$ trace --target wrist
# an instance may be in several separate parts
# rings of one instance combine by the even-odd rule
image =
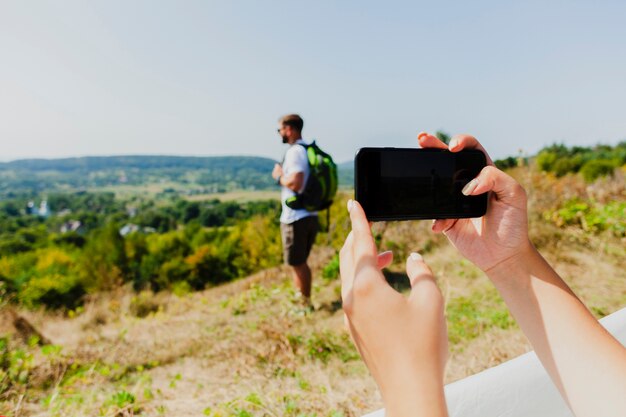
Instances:
[[[447,416],[447,409],[443,387],[443,383],[437,386],[417,386],[410,384],[405,385],[406,390],[403,396],[401,392],[396,392],[391,395],[383,396],[385,407],[385,417],[443,417]]]
[[[514,254],[490,267],[484,270],[485,274],[493,281],[501,281],[515,278],[518,274],[528,270],[533,263],[540,255],[530,241],[528,241],[518,249]]]
[[[399,373],[392,378],[387,378],[388,384],[378,384],[384,401],[386,417],[423,416],[447,416],[443,382],[443,377],[442,372],[428,367],[420,369],[416,369],[412,372],[403,372]]]

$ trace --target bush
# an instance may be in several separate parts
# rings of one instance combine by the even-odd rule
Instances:
[[[564,145],[554,145],[545,148],[537,155],[536,162],[539,169],[545,172],[552,172],[558,177],[571,173],[581,172],[586,181],[591,182],[600,177],[612,174],[614,168],[621,166],[626,162],[626,151],[622,142],[615,147],[604,145],[598,145],[593,148],[577,147],[568,148]]]
[[[552,152],[546,151],[541,151],[538,155],[536,159],[536,163],[540,170],[547,172],[551,172],[554,165],[559,156]]]
[[[561,177],[571,172],[576,172],[575,165],[571,159],[567,158],[560,158],[553,164],[552,170],[557,177]]]
[[[583,165],[581,169],[581,173],[584,179],[588,182],[594,182],[597,178],[605,176],[612,175],[616,166],[614,162],[609,160],[603,159],[593,160],[587,162]]]
[[[615,201],[602,205],[592,201],[586,202],[575,199],[566,201],[559,209],[544,214],[545,218],[552,221],[559,227],[572,226],[577,226],[586,231],[596,233],[607,231],[618,237],[622,237],[626,236],[626,203]]]
[[[0,397],[4,397],[9,392],[25,387],[28,383],[33,365],[33,355],[22,349],[11,349],[10,345],[10,341],[8,337],[0,337]]]
[[[74,275],[67,275],[56,273],[52,273],[41,276],[37,276],[29,280],[22,288],[19,295],[20,301],[28,307],[34,307],[40,305],[44,305],[51,308],[66,308],[73,309],[82,304],[82,299],[86,291],[79,278]]]
[[[504,159],[501,159],[494,161],[494,163],[498,169],[503,170],[513,168],[518,166],[518,158],[516,158],[511,156]]]

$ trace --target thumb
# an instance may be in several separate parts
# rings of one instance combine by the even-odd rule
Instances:
[[[508,204],[518,207],[526,207],[526,194],[523,188],[515,179],[493,166],[487,166],[481,170],[478,176],[465,185],[461,193],[467,196],[476,196],[491,191],[495,194],[496,199]]]

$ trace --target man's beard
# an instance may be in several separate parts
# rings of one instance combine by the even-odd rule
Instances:
[[[283,144],[287,144],[288,142],[288,138],[286,136],[282,136],[282,140]]]

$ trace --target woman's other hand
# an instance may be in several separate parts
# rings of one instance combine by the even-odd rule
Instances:
[[[406,262],[406,269],[412,288],[409,297],[403,296],[388,285],[381,271],[393,261],[391,252],[378,253],[366,216],[358,202],[348,201],[352,228],[340,253],[340,265],[343,307],[352,338],[379,387],[385,403],[388,416],[447,416],[443,388],[443,379],[445,363],[447,358],[447,331],[443,313],[444,303],[431,271],[419,254],[412,254]]]

